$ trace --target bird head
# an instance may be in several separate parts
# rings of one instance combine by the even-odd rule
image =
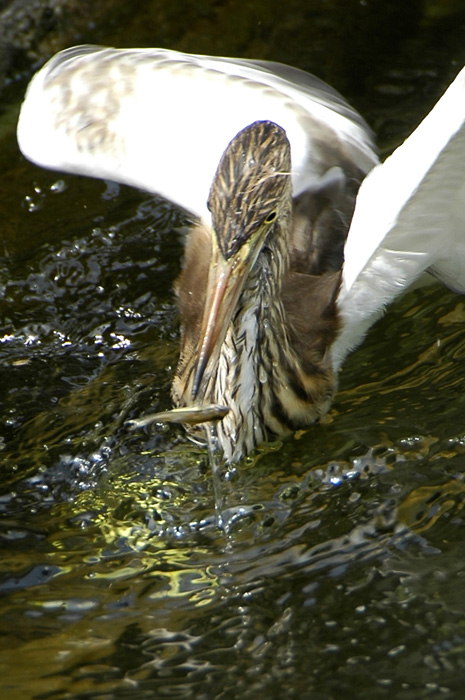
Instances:
[[[195,355],[195,367],[191,389],[191,399],[195,404],[204,399],[204,394],[215,371],[223,342],[231,323],[241,307],[240,300],[244,291],[249,285],[256,264],[262,250],[279,229],[282,221],[290,216],[292,197],[290,145],[284,130],[273,122],[261,121],[249,125],[234,137],[223,154],[212,183],[208,203],[212,218],[211,253],[204,305]]]

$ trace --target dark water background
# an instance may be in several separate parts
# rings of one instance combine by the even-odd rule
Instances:
[[[169,386],[177,357],[178,329],[171,288],[182,254],[183,215],[164,202],[134,190],[37,169],[18,154],[13,128],[34,56],[5,78],[0,126],[0,548],[0,696],[9,700],[140,700],[160,698],[230,699],[457,698],[465,697],[465,391],[465,300],[436,285],[406,295],[375,328],[341,373],[341,390],[326,423],[281,443],[268,446],[230,472],[224,486],[226,506],[238,515],[228,538],[215,528],[212,482],[205,453],[188,444],[177,427],[130,433],[125,419],[169,407]],[[293,63],[333,83],[361,110],[378,134],[384,155],[404,139],[431,107],[465,61],[465,3],[457,1],[322,0],[276,3],[197,2],[139,2],[109,15],[107,25],[80,31],[74,40],[119,45],[162,45],[189,51],[268,58]]]

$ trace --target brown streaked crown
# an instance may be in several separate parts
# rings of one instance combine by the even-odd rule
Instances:
[[[290,145],[285,132],[281,127],[270,121],[255,122],[239,132],[226,149],[220,161],[211,188],[208,203],[208,207],[212,214],[212,221],[220,249],[225,259],[229,259],[261,227],[274,219],[276,202],[280,200],[289,182],[291,167]]]

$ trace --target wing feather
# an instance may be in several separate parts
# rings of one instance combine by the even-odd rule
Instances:
[[[338,303],[342,319],[341,333],[333,349],[333,362],[337,368],[348,352],[362,340],[365,333],[390,302],[427,270],[453,289],[465,293],[465,246],[464,223],[465,189],[465,69],[463,69],[433,109],[412,134],[384,163],[374,168],[364,180],[358,194],[355,209],[346,244],[342,283]]]
[[[325,148],[339,149],[345,158],[357,163],[361,171],[366,172],[377,162],[370,131],[359,115],[332,89],[302,71],[271,63],[198,56],[160,49],[116,49],[82,45],[63,51],[50,60],[31,81],[19,118],[18,143],[24,155],[37,164],[49,168],[118,181],[157,193],[209,222],[206,200],[219,160],[229,141],[246,125],[261,119],[274,121],[285,129],[290,139],[293,157],[293,187],[296,195],[308,189],[318,189],[318,182],[327,170]]]

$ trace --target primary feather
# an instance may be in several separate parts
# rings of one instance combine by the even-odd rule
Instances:
[[[333,348],[334,365],[338,367],[348,352],[362,340],[366,331],[390,302],[415,281],[424,271],[428,271],[453,290],[465,293],[465,72],[464,68],[432,110],[407,140],[382,164],[374,168],[364,180],[357,196],[356,206],[346,242],[342,282],[338,303],[342,319],[341,333]]]
[[[159,194],[208,222],[207,197],[218,163],[229,142],[243,128],[256,120],[270,120],[284,127],[291,144],[293,159],[292,181],[295,195],[318,186],[328,167],[326,151],[329,144],[365,173],[377,162],[369,130],[359,115],[330,87],[302,71],[278,64],[192,55],[161,49],[117,49],[83,46],[63,51],[50,60],[32,80],[18,122],[18,140],[21,150],[30,160],[45,167],[114,180]]]

